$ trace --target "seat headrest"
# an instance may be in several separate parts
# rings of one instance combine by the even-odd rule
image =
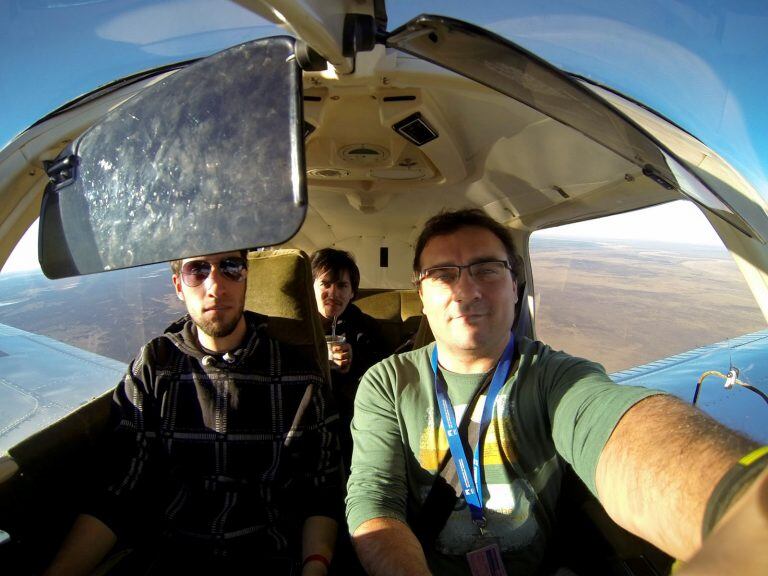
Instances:
[[[364,312],[378,320],[406,321],[411,318],[421,316],[422,308],[420,299],[416,290],[394,290],[372,293],[365,293],[353,302]]]
[[[245,305],[246,309],[268,316],[268,333],[274,338],[286,343],[309,348],[329,378],[329,369],[324,335],[314,296],[309,258],[303,251],[292,249],[278,249],[266,251],[248,253],[248,281]]]

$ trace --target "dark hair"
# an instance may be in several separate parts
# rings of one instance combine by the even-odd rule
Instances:
[[[444,211],[432,217],[425,223],[424,227],[417,240],[413,263],[413,270],[417,278],[421,270],[420,261],[421,255],[428,241],[437,236],[449,235],[464,227],[476,227],[485,229],[494,234],[504,246],[511,269],[515,278],[519,278],[522,271],[522,261],[515,251],[514,243],[508,229],[479,209],[462,209],[454,211]]]
[[[329,280],[336,283],[345,269],[348,272],[353,292],[353,296],[357,294],[360,280],[360,272],[351,254],[348,252],[331,248],[325,248],[315,252],[311,257],[311,265],[313,281],[323,274],[330,273]]]
[[[180,273],[183,259],[176,259],[169,262],[173,274],[177,275]],[[239,250],[241,257],[247,261],[248,250],[246,249]]]

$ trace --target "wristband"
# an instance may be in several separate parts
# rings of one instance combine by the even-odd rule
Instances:
[[[711,531],[733,502],[743,491],[762,471],[768,464],[768,446],[764,446],[751,452],[743,457],[731,468],[726,473],[717,484],[708,501],[702,525],[702,537],[705,538]]]
[[[324,556],[320,554],[312,554],[303,559],[302,568],[304,567],[309,563],[313,561],[317,561],[323,564],[327,571],[330,567],[330,563],[329,559]]]

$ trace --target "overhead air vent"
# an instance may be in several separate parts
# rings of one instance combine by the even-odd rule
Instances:
[[[381,163],[389,158],[389,151],[381,146],[370,144],[355,144],[346,146],[339,151],[341,158],[350,163],[363,166],[376,165]]]
[[[438,134],[427,122],[418,111],[392,126],[393,129],[405,138],[416,145],[421,146],[437,138]]]
[[[350,176],[350,171],[342,169],[327,168],[325,169],[313,169],[306,171],[310,177],[329,178],[344,178]]]

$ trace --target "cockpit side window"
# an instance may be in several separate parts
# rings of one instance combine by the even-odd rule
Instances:
[[[609,372],[615,372],[765,329],[765,321],[737,266],[704,217],[692,203],[680,201],[675,203],[593,221],[536,232],[532,235],[530,252],[535,289],[536,337],[556,348],[601,362]]]
[[[167,263],[125,270],[51,281],[44,277],[37,262],[37,222],[17,245],[0,273],[1,296],[0,301],[0,451],[5,450],[116,385],[130,360],[151,337],[161,334],[167,325],[184,314],[183,304],[175,297],[170,279],[171,273]]]

